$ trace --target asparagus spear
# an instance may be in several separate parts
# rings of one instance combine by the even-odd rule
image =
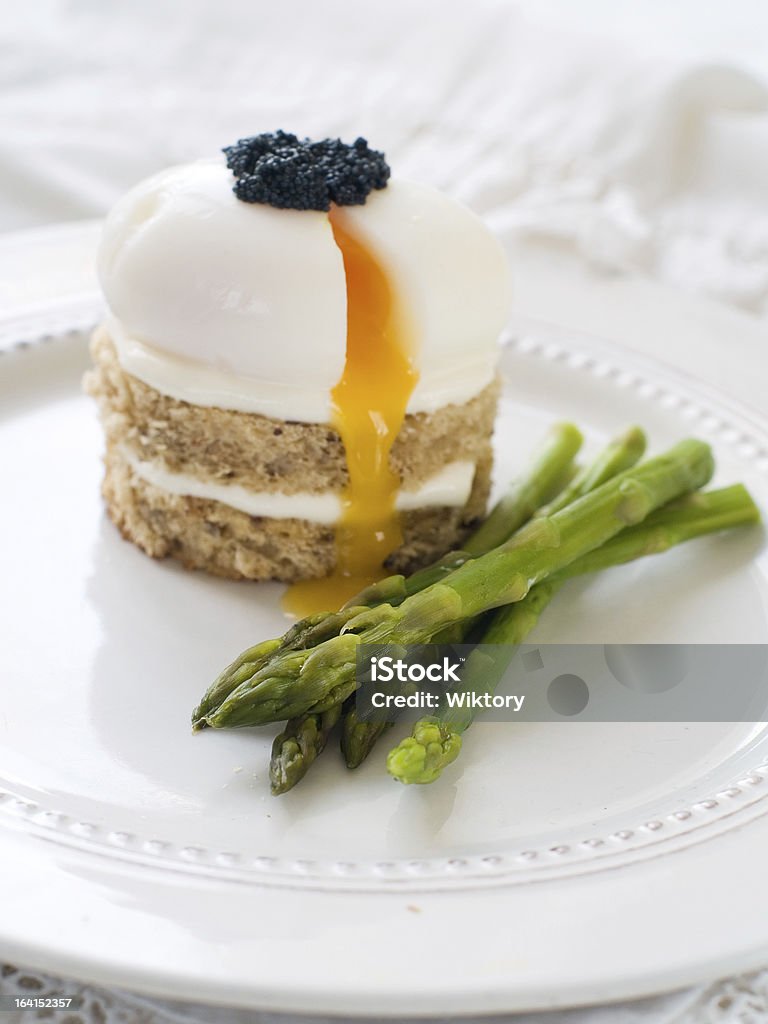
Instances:
[[[644,431],[639,426],[633,426],[611,441],[598,455],[593,462],[584,467],[565,488],[547,504],[537,509],[535,515],[540,518],[552,515],[622,472],[634,466],[642,457],[645,452],[647,441]]]
[[[192,717],[193,729],[205,728],[205,716],[212,711],[243,681],[251,677],[255,671],[267,663],[272,654],[282,645],[279,638],[262,642],[246,650],[216,678],[194,710]]]
[[[394,723],[390,722],[370,721],[360,718],[354,705],[350,700],[351,706],[344,713],[342,727],[341,750],[347,767],[351,769],[359,767],[369,754],[378,740]]]
[[[265,641],[246,650],[231,664],[225,668],[206,692],[192,714],[192,724],[194,732],[207,727],[207,715],[216,709],[239,684],[267,665],[272,658],[287,651],[308,649],[340,633],[346,622],[362,608],[350,608],[343,611],[328,613],[318,613],[299,620],[281,637]]]
[[[581,433],[572,423],[558,423],[553,426],[521,475],[513,482],[508,491],[463,547],[466,552],[475,556],[486,553],[503,542],[530,519],[542,505],[555,499],[562,491],[567,482],[575,457],[584,441]]]
[[[646,555],[660,554],[683,542],[716,532],[759,523],[761,518],[759,510],[746,487],[740,483],[716,490],[692,493],[671,501],[648,516],[644,522],[621,532],[604,545],[591,551],[566,568],[560,575],[566,578],[591,573],[635,560]]]
[[[625,527],[642,521],[650,512],[674,498],[704,485],[712,475],[714,461],[708,444],[687,439],[666,453],[628,470],[553,515],[532,521],[504,544],[456,569],[445,580],[409,597],[398,606],[382,605],[358,613],[345,625],[345,632],[311,649],[276,655],[265,667],[240,684],[206,719],[209,725],[219,728],[262,724],[311,712],[320,712],[345,699],[356,688],[355,665],[358,644],[396,642],[402,644],[427,642],[445,627],[524,598],[533,585],[610,539]]]
[[[364,633],[367,643],[386,642],[394,628],[400,643],[422,642],[426,630],[431,637],[444,626],[524,598],[532,585],[607,541],[625,527],[642,521],[650,512],[673,499],[702,486],[711,478],[714,465],[710,447],[703,442],[687,439],[666,453],[620,474],[553,515],[534,520],[498,548],[456,570],[446,580],[410,597],[398,609],[384,605],[361,612],[346,625],[347,632]]]
[[[496,611],[481,641],[483,645],[500,645],[497,657],[487,650],[475,650],[466,663],[464,687],[467,691],[493,693],[513,657],[512,647],[523,642],[556,592],[567,579],[622,564],[645,556],[664,552],[673,546],[707,534],[759,522],[759,511],[744,486],[736,485],[721,490],[690,495],[669,504],[653,513],[642,523],[628,528],[597,549],[583,556],[561,571],[533,587],[525,599]],[[400,782],[426,784],[436,780],[446,766],[458,757],[462,744],[461,735],[474,721],[473,709],[453,707],[438,716],[425,716],[414,724],[411,735],[391,750],[387,758],[387,770]]]
[[[341,632],[345,624],[362,607],[372,606],[383,601],[395,601],[431,583],[467,560],[472,551],[479,554],[483,550],[472,536],[466,544],[471,549],[451,552],[425,571],[419,580],[412,576],[410,586],[406,587],[404,576],[398,575],[390,576],[352,598],[340,611],[316,614],[299,620],[279,639],[265,641],[245,651],[216,678],[192,713],[193,730],[203,729],[208,725],[207,718],[241,682],[266,666],[276,654],[311,648]],[[573,460],[582,443],[582,435],[572,423],[559,423],[551,427],[527,470],[495,507],[486,521],[493,523],[494,531],[508,536],[529,518],[536,506],[555,497],[566,482],[573,466]]]
[[[279,795],[288,791],[303,777],[311,764],[322,751],[327,743],[328,736],[340,718],[342,705],[336,704],[323,713],[303,716],[289,720],[284,729],[274,740],[269,771],[272,795]]]
[[[496,543],[505,540],[537,512],[541,502],[551,500],[543,508],[555,511],[637,462],[645,450],[646,438],[641,428],[633,427],[610,443],[595,461],[576,475],[563,492],[563,479],[581,442],[581,436],[571,424],[558,424],[551,430],[526,472],[516,481],[485,522],[466,544],[463,552],[453,552],[430,567],[408,578],[394,577],[373,585],[347,604],[353,606],[381,603],[385,594],[396,602],[405,592],[414,593],[442,577],[466,561],[465,552],[476,556],[483,553]],[[343,713],[341,749],[348,768],[359,766],[392,723],[360,720],[355,707],[351,706]],[[285,734],[290,750],[284,755],[277,741],[273,747],[272,762],[277,772],[287,755],[292,765],[291,781],[272,793],[284,793],[299,781],[315,760],[315,753],[303,763],[293,740],[294,730],[306,730],[313,735],[321,734],[320,714],[308,712],[291,722]],[[567,495],[564,500],[555,491]]]
[[[534,511],[534,516],[550,515],[593,490],[614,476],[636,464],[645,452],[646,437],[641,428],[634,426],[610,442],[598,455],[593,462],[584,467],[554,499]],[[378,740],[391,726],[393,722],[371,721],[361,720],[352,701],[350,706],[345,712],[343,718],[341,748],[348,768],[356,768],[365,760]],[[500,532],[495,529],[486,532],[486,541],[499,537]],[[499,542],[506,540],[506,536],[500,538]],[[478,532],[473,539],[477,543]],[[435,638],[436,643],[443,638]],[[458,637],[458,643],[464,638]]]
[[[574,459],[583,441],[580,431],[571,423],[558,423],[551,428],[523,473],[516,479],[485,520],[465,543],[462,549],[450,552],[431,565],[407,577],[396,575],[370,585],[349,601],[346,606],[364,606],[373,607],[385,603],[395,606],[411,595],[442,579],[470,559],[486,553],[505,541],[531,518],[544,503],[554,500],[568,482]]]
[[[537,505],[555,497],[565,484],[572,471],[574,457],[582,443],[582,436],[573,424],[561,423],[551,428],[523,476],[513,484],[508,493],[495,507],[486,521],[491,523],[494,532],[508,536],[530,517]],[[466,561],[469,555],[483,552],[483,542],[472,536],[464,550],[449,553],[415,578],[408,580],[399,575],[389,577],[353,597],[337,615],[320,615],[295,625],[288,643],[284,640],[280,650],[312,647],[340,632],[344,622],[355,614],[359,607],[375,605],[386,599],[394,601],[427,585]],[[339,704],[332,724],[328,725],[331,709],[321,713],[308,712],[289,721],[273,745],[270,767],[273,794],[278,795],[288,791],[300,780],[325,746],[328,734],[342,712]],[[360,721],[353,707],[344,714],[342,747],[348,766],[355,767],[360,764],[385,727]],[[225,681],[217,680],[209,697],[196,710],[197,722],[219,705],[234,687],[228,688],[227,676],[235,686],[242,680],[242,673],[239,667],[234,674],[225,669]],[[297,743],[297,737],[314,737],[317,742]]]

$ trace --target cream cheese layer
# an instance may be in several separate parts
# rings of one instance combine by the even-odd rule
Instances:
[[[118,359],[123,370],[163,394],[194,405],[224,409],[305,423],[330,423],[333,417],[331,392],[308,385],[302,375],[297,375],[294,381],[275,382],[257,378],[238,376],[187,357],[170,354],[125,333],[123,326],[112,316],[108,316],[104,324],[115,345]],[[449,366],[435,368],[429,376],[429,388],[419,383],[417,395],[408,402],[407,413],[433,413],[450,404],[463,404],[475,397],[491,383],[495,374],[495,357],[491,362],[484,353]]]
[[[342,514],[341,496],[334,492],[285,494],[278,492],[254,491],[235,484],[222,484],[204,480],[194,475],[170,471],[157,461],[141,459],[124,446],[121,453],[137,477],[149,484],[176,495],[217,501],[253,516],[269,518],[301,519],[325,525],[332,525],[338,522]],[[414,490],[399,490],[396,505],[398,511],[404,512],[421,508],[462,507],[469,499],[475,472],[475,463],[463,460],[450,463]]]

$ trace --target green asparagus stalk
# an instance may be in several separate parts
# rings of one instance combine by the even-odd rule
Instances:
[[[553,515],[534,520],[506,542],[485,555],[463,565],[443,581],[412,596],[395,609],[385,605],[358,613],[347,625],[347,631],[364,635],[367,643],[386,642],[395,629],[399,643],[418,643],[448,625],[524,598],[531,586],[602,544],[628,526],[641,522],[650,512],[673,499],[704,485],[711,477],[714,465],[710,447],[703,442],[687,439],[666,453],[620,474]]]
[[[746,487],[740,483],[716,490],[691,493],[670,502],[647,517],[644,522],[621,532],[601,547],[591,551],[563,570],[560,578],[569,578],[599,571],[635,560],[643,556],[663,553],[673,547],[690,540],[713,533],[759,523],[761,518],[759,510]]]
[[[488,516],[495,531],[509,535],[531,516],[536,503],[554,498],[571,476],[574,458],[582,442],[582,435],[572,424],[562,423],[552,427],[526,472]],[[440,578],[468,559],[471,551],[453,551],[423,572],[418,579],[408,581],[401,575],[392,576],[365,590],[349,601],[340,612],[330,615],[323,614],[296,624],[283,641],[279,651],[310,648],[340,632],[345,621],[354,616],[360,607],[371,606],[386,599],[396,601]],[[272,794],[282,794],[296,784],[308,770],[325,743],[328,731],[323,728],[331,709],[321,713],[307,712],[290,721],[273,745],[270,772],[272,778],[281,780],[272,786]],[[344,715],[342,749],[349,767],[358,767],[385,727],[359,721],[353,708]],[[236,673],[225,672],[214,685],[214,694],[195,711],[197,725],[202,728],[207,714],[220,704],[234,687],[227,689],[230,680],[235,686],[241,681],[242,673],[239,665]],[[324,737],[319,750],[316,743],[307,747],[312,756],[304,757],[302,745],[296,743],[296,735]],[[467,547],[478,554],[483,549],[472,536]],[[290,773],[284,771],[285,763],[290,763]],[[276,652],[272,651],[262,665]],[[253,663],[253,672],[259,667]]]
[[[454,568],[466,561],[472,552],[479,554],[484,550],[474,536],[467,541],[468,550],[454,551],[437,561],[433,566],[410,578],[410,583],[401,575],[390,576],[355,596],[338,612],[316,614],[299,620],[279,639],[269,640],[248,649],[219,675],[194,710],[192,716],[193,729],[198,730],[207,727],[207,718],[240,683],[264,667],[278,653],[311,648],[341,632],[346,622],[356,614],[361,607],[368,607],[384,601],[397,601],[441,578]],[[504,540],[531,516],[537,505],[554,498],[567,481],[573,467],[573,460],[582,443],[582,435],[574,425],[560,422],[551,428],[526,471],[494,508],[485,523],[493,523],[493,536],[501,535]]]
[[[280,639],[270,639],[262,642],[246,650],[216,678],[194,710],[192,716],[193,730],[204,728],[206,715],[213,711],[240,683],[249,678],[268,662],[273,653],[282,646]]]
[[[371,721],[360,718],[353,703],[344,714],[342,724],[341,750],[347,767],[351,769],[358,768],[368,756],[379,738],[392,726],[393,722]]]
[[[427,642],[445,627],[524,598],[532,586],[609,540],[625,527],[642,521],[650,512],[673,499],[704,485],[712,475],[713,463],[710,446],[695,440],[683,441],[668,452],[624,472],[555,514],[531,522],[502,545],[458,568],[443,580],[408,598],[398,606],[383,605],[358,613],[346,624],[345,632],[309,650],[288,652],[274,657],[267,665],[237,687],[205,721],[217,728],[258,725],[311,712],[320,712],[345,699],[356,688],[355,671],[357,644],[395,642],[401,644]]]
[[[640,427],[631,427],[608,444],[593,461],[576,474],[568,485],[553,499],[533,512],[534,516],[550,515],[593,490],[614,476],[636,464],[645,452],[646,436]],[[367,758],[378,740],[394,723],[377,720],[369,721],[360,718],[352,701],[347,701],[350,705],[344,713],[342,727],[341,750],[348,768],[356,768]],[[500,531],[495,528],[486,533],[486,541],[500,536]],[[434,637],[434,642],[449,642],[447,638]],[[463,636],[452,638],[450,642],[462,642]],[[525,506],[531,509],[530,497]],[[542,491],[537,497],[543,498],[546,492]],[[509,537],[501,537],[502,542]]]
[[[374,607],[384,603],[395,606],[410,596],[439,581],[472,558],[486,553],[505,541],[531,518],[544,503],[554,500],[568,482],[573,466],[573,460],[583,442],[581,432],[571,423],[558,423],[551,428],[525,470],[513,483],[485,520],[465,543],[462,549],[450,552],[431,565],[406,577],[396,575],[370,585],[349,601],[346,606],[361,606]]]
[[[217,708],[230,693],[243,681],[267,665],[273,657],[289,651],[309,649],[339,634],[349,620],[363,608],[348,608],[337,612],[313,614],[298,621],[281,637],[265,641],[245,651],[216,678],[192,713],[192,724],[194,732],[207,727],[207,715]]]
[[[342,706],[338,704],[321,713],[305,716],[289,720],[284,729],[274,740],[269,771],[272,795],[280,795],[291,789],[304,775],[309,767],[326,746],[329,735],[341,716]]]
[[[476,555],[485,553],[488,544],[505,540],[536,513],[541,502],[551,501],[544,508],[555,511],[593,489],[621,471],[635,464],[642,457],[646,442],[644,432],[635,426],[610,443],[595,461],[576,475],[565,489],[566,501],[558,496],[563,490],[564,474],[570,471],[573,458],[582,442],[580,433],[570,424],[558,424],[551,430],[526,471],[497,506],[486,521],[467,543],[463,552],[454,552],[427,569],[407,579],[392,577],[369,588],[350,602],[350,606],[381,603],[385,594],[395,601],[403,596],[400,583],[408,593],[413,593],[438,580],[467,560],[465,553]],[[355,707],[351,706],[343,712],[341,748],[347,767],[356,768],[362,763],[391,723],[361,720]],[[316,732],[320,728],[319,715],[308,712],[293,721],[293,727]],[[296,784],[305,774],[299,771],[300,758],[291,750],[292,784]],[[272,756],[273,764],[282,762],[282,754],[276,743]],[[307,760],[304,771],[311,767],[315,757]],[[278,792],[288,791],[286,786]]]
[[[505,541],[532,517],[541,506],[555,499],[562,491],[567,482],[573,462],[583,443],[583,435],[572,423],[558,423],[553,426],[523,472],[464,546],[464,550],[475,556],[486,553]]]
[[[496,656],[486,648],[474,651],[466,663],[464,688],[473,692],[485,691],[492,694],[510,663],[514,647],[524,641],[555,594],[567,579],[626,563],[645,556],[661,553],[678,544],[709,534],[759,522],[759,512],[747,490],[740,484],[717,491],[693,494],[672,502],[648,516],[644,522],[628,528],[597,549],[583,556],[561,571],[533,587],[525,599],[496,611],[480,642],[484,645],[501,645]],[[446,767],[460,755],[463,733],[474,721],[474,711],[468,706],[448,708],[439,716],[425,716],[414,724],[411,734],[391,750],[387,758],[387,769],[393,777],[406,784],[426,784],[435,781]]]
[[[584,467],[551,501],[536,510],[535,515],[540,518],[552,515],[595,489],[622,472],[634,466],[644,455],[647,443],[646,435],[640,427],[633,426],[611,441],[598,455],[593,462]]]

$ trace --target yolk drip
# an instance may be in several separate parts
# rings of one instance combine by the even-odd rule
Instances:
[[[390,451],[404,421],[407,403],[418,377],[410,357],[410,336],[386,274],[372,254],[349,232],[335,208],[329,214],[335,240],[342,253],[347,283],[347,336],[345,368],[341,379],[332,391],[334,412],[333,423],[344,443],[350,482],[342,496],[343,513],[336,530],[336,566],[332,575],[323,579],[302,581],[289,588],[283,604],[287,611],[299,615],[336,609],[366,585],[383,576],[383,560],[403,542],[395,503],[400,481],[389,465]]]

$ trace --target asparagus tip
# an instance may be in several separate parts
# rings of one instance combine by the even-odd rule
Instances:
[[[433,717],[426,717],[415,723],[411,735],[390,751],[387,758],[387,770],[398,781],[404,784],[426,784],[434,782],[441,774],[444,769],[458,757],[462,744],[461,735],[448,724]]]

